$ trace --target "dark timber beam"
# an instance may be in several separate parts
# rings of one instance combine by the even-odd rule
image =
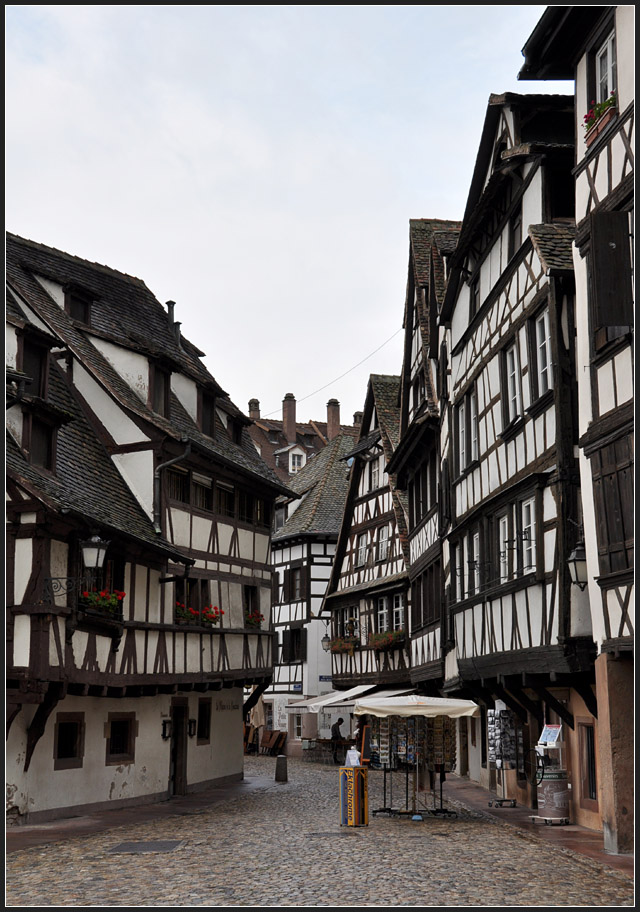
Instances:
[[[257,703],[259,699],[269,686],[269,681],[256,686],[243,705],[243,717],[247,715],[250,711]]]
[[[45,731],[48,718],[58,703],[66,694],[66,684],[51,684],[47,692],[44,696],[43,702],[39,704],[35,714],[27,731],[27,742],[25,756],[24,772],[28,770],[35,747]]]
[[[590,684],[586,681],[582,681],[578,679],[572,685],[584,702],[588,710],[596,719],[598,718],[597,709],[597,698],[592,689]]]
[[[507,690],[511,691],[520,704],[542,725],[544,716],[542,707],[539,702],[533,701],[525,694],[520,686],[514,681],[501,676],[498,680],[501,685]]]
[[[575,728],[573,714],[545,688],[537,684],[534,688],[544,702],[560,716],[572,730]]]
[[[464,680],[464,687],[474,695],[475,699],[479,700],[490,708],[493,708],[495,704],[495,700],[490,690],[475,681],[468,681]]]
[[[508,692],[497,682],[492,688],[494,694],[497,698],[502,700],[520,719],[525,726],[529,722],[527,710],[517,701],[513,695]]]

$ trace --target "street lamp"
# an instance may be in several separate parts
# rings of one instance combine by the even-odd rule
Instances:
[[[568,561],[570,575],[572,583],[577,585],[583,591],[588,583],[586,554],[584,543],[581,539],[576,545],[574,549],[569,556]]]
[[[330,652],[330,647],[331,639],[326,631],[321,640],[321,646],[325,652]]]
[[[110,542],[106,540],[102,540],[96,533],[89,539],[79,543],[82,553],[82,557],[85,568],[89,570],[97,570],[103,567],[106,552]]]

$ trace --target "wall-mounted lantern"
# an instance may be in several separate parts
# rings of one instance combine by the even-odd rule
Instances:
[[[162,739],[167,740],[171,738],[172,734],[172,721],[169,719],[163,719],[162,722]]]
[[[193,738],[196,734],[197,728],[197,722],[195,718],[190,718],[188,721],[188,736]]]
[[[583,591],[587,585],[588,580],[586,555],[584,543],[581,539],[576,545],[568,559],[569,570],[572,583],[576,585]]]

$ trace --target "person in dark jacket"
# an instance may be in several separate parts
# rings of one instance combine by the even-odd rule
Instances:
[[[334,765],[339,763],[338,755],[339,743],[342,739],[342,734],[340,730],[340,726],[345,721],[341,718],[339,718],[336,723],[333,724],[331,728],[331,736]]]

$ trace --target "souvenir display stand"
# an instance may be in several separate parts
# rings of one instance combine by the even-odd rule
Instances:
[[[384,813],[394,816],[458,816],[443,806],[442,786],[447,773],[454,769],[456,757],[456,732],[454,720],[462,716],[479,716],[479,708],[471,701],[429,697],[413,694],[386,698],[369,697],[356,701],[354,715],[368,715],[371,719],[371,766],[383,769],[383,807],[373,810],[372,814]],[[396,776],[396,795],[398,773],[402,778],[403,806],[394,806],[394,772]],[[428,806],[425,783],[428,776],[433,806]],[[437,801],[437,783],[439,783],[439,805]]]

